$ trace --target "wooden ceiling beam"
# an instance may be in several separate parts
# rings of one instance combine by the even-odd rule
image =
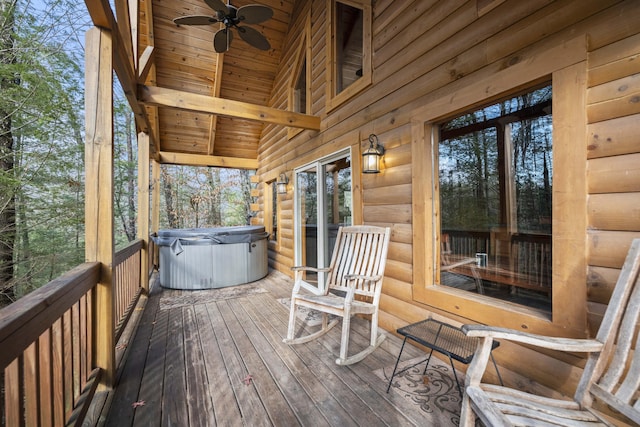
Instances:
[[[314,130],[320,130],[320,117],[280,110],[274,108],[237,101],[153,86],[138,85],[138,98],[140,102],[161,107],[166,107],[239,118],[292,127]]]
[[[213,82],[214,84],[212,96],[216,97],[220,96],[222,77],[222,73],[224,66],[224,53],[218,53],[216,59],[216,68]],[[217,115],[212,115],[210,122],[209,141],[208,143],[207,154],[213,155],[216,135],[217,129]]]
[[[185,153],[165,152],[160,152],[160,163],[167,164],[173,164],[193,166],[208,166],[228,168],[254,170],[258,168],[258,159],[202,155]]]
[[[148,81],[156,83],[155,45],[155,41],[152,0],[144,1],[144,10],[140,11],[140,19],[139,23],[146,28],[146,41],[147,45],[138,63],[138,83],[144,83]],[[160,159],[159,154],[161,150],[160,143],[159,116],[157,107],[145,107],[150,125],[149,133],[154,137],[151,138],[152,146],[151,155],[154,160],[159,163]],[[144,82],[139,79],[144,75],[145,77]]]
[[[147,46],[143,52],[139,59],[138,78],[138,83],[143,83],[146,81],[149,74],[154,63],[155,55],[155,48],[152,46]]]

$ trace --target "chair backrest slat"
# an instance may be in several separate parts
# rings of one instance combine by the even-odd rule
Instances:
[[[640,239],[634,239],[611,297],[596,338],[605,345],[601,353],[592,353],[587,361],[582,377],[576,391],[575,400],[590,407],[591,395],[601,399],[622,413],[636,420],[640,420],[640,402],[638,398],[640,383],[640,354],[637,337],[634,341],[640,315]]]
[[[346,275],[353,274],[367,276],[380,276],[384,275],[384,269],[390,235],[389,229],[372,226],[350,226],[339,229],[330,265],[331,271],[328,277],[328,285],[330,289],[344,290],[347,285]],[[372,296],[379,292],[379,284],[381,280],[376,282],[356,280],[356,293],[361,295]]]

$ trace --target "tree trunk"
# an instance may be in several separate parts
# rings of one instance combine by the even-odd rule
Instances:
[[[216,168],[209,168],[209,185],[211,193],[211,197],[209,198],[208,221],[212,226],[222,226],[221,197],[221,185],[220,170]]]
[[[16,225],[16,237],[14,249],[14,278],[15,288],[19,287],[23,290],[31,288],[32,282],[34,265],[32,265],[31,254],[31,248],[29,236],[29,226],[27,212],[27,199],[25,195],[25,190],[21,181],[20,186],[16,186],[15,199]],[[22,136],[16,136],[14,143],[14,165],[16,170],[21,170],[23,165],[23,140]]]
[[[15,298],[13,283],[15,232],[15,192],[12,184],[8,184],[8,188],[4,188],[0,196],[0,306],[13,302]],[[11,112],[13,108],[4,101],[0,101],[0,175],[10,179],[2,181],[12,183],[14,170],[14,154]],[[15,2],[10,0],[0,0],[0,64],[9,69],[16,61],[13,48],[14,34]],[[0,76],[0,93],[7,91],[12,87],[18,84],[18,76],[4,75]]]
[[[251,178],[248,170],[240,170],[241,183],[241,187],[242,197],[245,214],[246,224],[249,225],[251,224],[251,218],[253,217],[253,213],[251,210],[252,199],[251,194]]]
[[[170,174],[169,175],[163,166],[161,169],[161,180],[162,186],[165,196],[165,200],[167,216],[168,223],[170,228],[179,228],[177,212],[173,196],[173,191],[172,178]]]
[[[137,235],[136,226],[135,183],[136,179],[135,170],[135,162],[132,137],[133,127],[133,121],[132,114],[126,114],[126,126],[127,172],[127,185],[128,189],[127,194],[128,205],[127,212],[127,221],[128,223],[125,228],[127,236],[129,241],[133,241]]]

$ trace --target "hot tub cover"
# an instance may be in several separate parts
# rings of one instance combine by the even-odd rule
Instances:
[[[267,238],[269,234],[265,232],[263,226],[237,226],[233,227],[205,228],[171,229],[158,230],[158,236],[151,237],[158,246],[169,246],[172,252],[177,255],[184,251],[182,246],[197,245],[212,245],[242,243],[250,243]]]

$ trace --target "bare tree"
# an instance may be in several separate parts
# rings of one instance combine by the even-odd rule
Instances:
[[[15,191],[9,191],[0,194],[0,306],[15,300],[15,296],[13,288],[13,276],[16,215],[15,214]],[[6,96],[2,96],[0,103],[0,178],[6,186],[13,187],[14,153],[14,143],[12,125],[12,108]],[[15,10],[16,2],[12,0],[0,0],[0,63],[6,71],[12,69],[5,66],[15,64],[16,60],[13,47],[14,41]],[[19,84],[18,77],[9,71],[9,75],[0,72],[0,93],[6,93]]]

